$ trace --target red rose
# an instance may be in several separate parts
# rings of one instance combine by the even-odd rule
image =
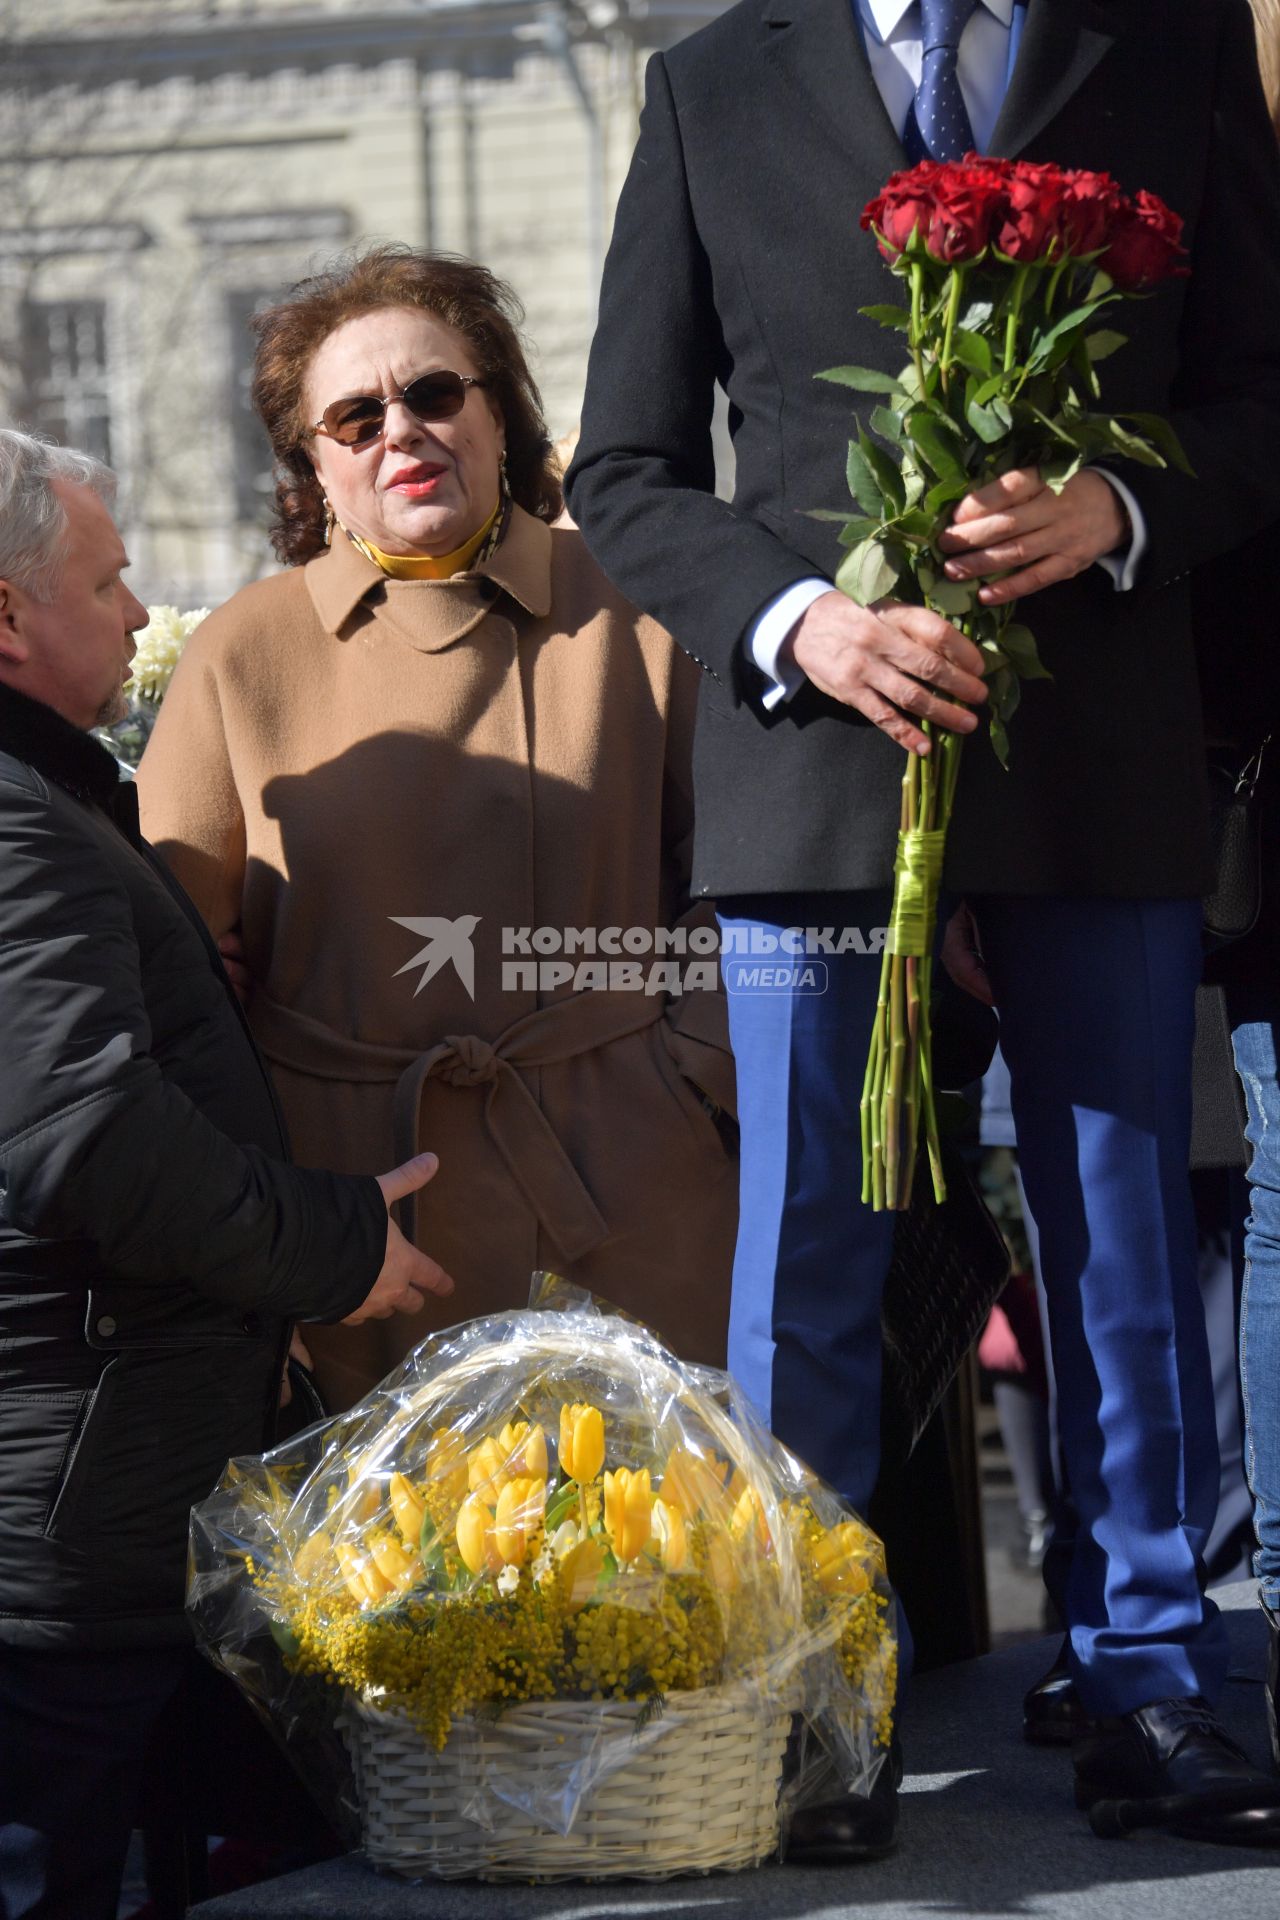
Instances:
[[[1044,260],[1062,239],[1062,215],[1067,179],[1059,167],[1047,164],[1021,163],[1010,170],[1005,182],[1006,209],[994,232],[995,245],[1007,257],[1020,264]]]
[[[994,228],[1006,205],[1006,184],[1000,170],[975,157],[964,162],[940,167],[934,185],[935,212],[929,228],[927,244],[930,253],[948,265],[978,258],[990,243]]]
[[[935,162],[922,161],[916,167],[894,174],[878,196],[867,205],[861,217],[861,226],[865,230],[874,228],[881,237],[881,252],[892,262],[909,246],[913,232],[918,228],[922,236],[927,234],[934,210],[933,179],[941,170]]]
[[[1096,252],[1106,244],[1122,207],[1126,204],[1120,189],[1109,174],[1077,169],[1067,174],[1062,211],[1062,235],[1065,251],[1076,257]]]
[[[1184,251],[1180,243],[1184,221],[1155,195],[1142,190],[1133,202],[1122,201],[1113,219],[1109,246],[1097,264],[1120,287],[1128,291],[1140,290],[1173,275],[1189,271],[1177,263]]]

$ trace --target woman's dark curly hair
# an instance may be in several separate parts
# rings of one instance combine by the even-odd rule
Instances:
[[[482,266],[456,255],[417,253],[404,245],[383,244],[337,261],[325,271],[298,283],[283,301],[257,314],[251,323],[257,339],[251,398],[267,430],[276,465],[276,519],[270,532],[275,553],[285,564],[300,565],[322,551],[325,543],[325,507],[321,488],[306,449],[305,380],[315,353],[332,332],[354,317],[394,306],[423,310],[465,338],[477,371],[500,408],[505,426],[508,482],[515,502],[537,517],[552,521],[563,507],[560,477],[543,415],[541,399],[526,360],[519,333],[524,311],[511,288]]]

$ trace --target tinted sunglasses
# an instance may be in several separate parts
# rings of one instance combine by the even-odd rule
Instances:
[[[401,401],[419,422],[430,423],[454,417],[463,410],[469,387],[485,387],[486,381],[477,377],[460,375],[450,370],[441,370],[418,376],[403,389],[389,396],[363,395],[338,400],[325,409],[321,418],[310,430],[314,434],[323,433],[343,446],[353,447],[367,444],[383,435],[387,406],[394,401]]]

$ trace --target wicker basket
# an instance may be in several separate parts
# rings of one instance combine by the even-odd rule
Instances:
[[[412,1876],[505,1880],[640,1878],[749,1867],[768,1857],[778,1843],[778,1793],[792,1710],[785,1701],[763,1705],[758,1693],[740,1686],[669,1695],[659,1734],[586,1791],[569,1835],[546,1830],[523,1812],[505,1807],[494,1832],[481,1827],[462,1813],[490,1768],[536,1772],[544,1755],[565,1769],[577,1753],[587,1760],[603,1732],[634,1734],[642,1702],[535,1701],[510,1708],[497,1721],[459,1717],[442,1752],[431,1749],[404,1716],[361,1704],[349,1706],[342,1719],[353,1758],[367,1852],[372,1863]]]

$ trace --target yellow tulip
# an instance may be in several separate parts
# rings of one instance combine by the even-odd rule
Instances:
[[[677,1507],[658,1496],[653,1503],[653,1538],[657,1544],[662,1565],[669,1572],[679,1572],[685,1567],[687,1560],[687,1538],[684,1518]]]
[[[621,1562],[633,1560],[647,1546],[653,1527],[652,1500],[649,1469],[634,1471],[621,1468],[604,1476],[604,1502],[605,1528],[616,1558]]]
[[[469,1571],[474,1575],[484,1572],[495,1557],[490,1537],[493,1524],[493,1514],[477,1493],[472,1493],[462,1503],[456,1521],[455,1532],[459,1552]]]
[[[583,1608],[595,1594],[604,1563],[604,1547],[596,1537],[590,1537],[581,1541],[567,1552],[560,1564],[558,1576],[566,1603],[575,1610]]]
[[[372,1519],[380,1504],[378,1490],[373,1482],[364,1478],[366,1467],[365,1455],[348,1465],[348,1491],[343,1502],[346,1517],[357,1526],[362,1526]]]
[[[546,1478],[548,1470],[548,1459],[546,1439],[542,1427],[523,1422],[504,1425],[498,1441],[506,1471],[513,1476]]]
[[[455,1429],[439,1429],[433,1435],[428,1445],[426,1457],[426,1477],[434,1488],[438,1490],[447,1504],[462,1500],[467,1490],[467,1466],[463,1436]]]
[[[722,1466],[685,1446],[677,1446],[671,1451],[662,1480],[662,1495],[669,1505],[677,1507],[686,1520],[693,1521],[702,1512],[712,1519],[722,1522],[728,1518],[729,1504],[724,1486]]]
[[[425,1499],[402,1473],[392,1474],[389,1485],[389,1496],[396,1523],[407,1546],[416,1552],[419,1548],[426,1511]]]
[[[504,1565],[523,1566],[527,1554],[529,1537],[541,1523],[545,1507],[546,1480],[533,1476],[522,1476],[509,1481],[500,1491],[494,1520],[493,1537],[497,1552]]]
[[[504,1470],[504,1457],[499,1441],[488,1436],[476,1446],[467,1458],[467,1479],[471,1492],[488,1491],[494,1498],[506,1477]]]
[[[855,1596],[865,1593],[871,1584],[865,1563],[867,1531],[855,1522],[846,1522],[837,1526],[816,1542],[812,1550],[813,1566],[820,1584],[827,1591],[840,1591]]]
[[[314,1575],[333,1550],[332,1540],[326,1532],[320,1530],[302,1543],[293,1559],[293,1571],[297,1578],[305,1583]]]
[[[707,1570],[716,1588],[723,1594],[731,1594],[736,1591],[740,1583],[739,1572],[734,1552],[729,1540],[724,1535],[714,1534],[708,1543],[707,1558]]]
[[[370,1542],[370,1550],[374,1564],[390,1587],[405,1591],[412,1586],[416,1575],[420,1570],[420,1563],[416,1555],[408,1553],[387,1535],[380,1535]]]
[[[559,1458],[561,1468],[568,1477],[582,1485],[595,1479],[603,1466],[605,1451],[603,1418],[599,1409],[588,1404],[577,1403],[561,1407],[559,1439]]]
[[[361,1605],[376,1603],[392,1590],[390,1582],[386,1580],[370,1557],[346,1543],[337,1543],[335,1553],[349,1591]]]
[[[771,1538],[759,1496],[754,1487],[744,1481],[730,1521],[730,1530],[735,1540],[745,1544],[752,1539],[762,1551],[768,1549]]]

